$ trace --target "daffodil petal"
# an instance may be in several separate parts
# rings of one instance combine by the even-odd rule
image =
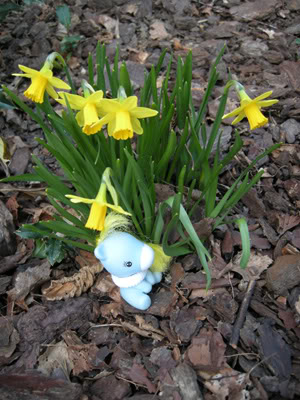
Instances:
[[[86,104],[83,109],[84,119],[84,125],[91,125],[99,121],[97,111],[95,105],[91,103],[86,103]]]
[[[77,95],[71,94],[64,92],[58,92],[58,93],[61,98],[61,100],[56,100],[61,104],[62,104],[66,106],[66,102],[65,98],[67,98],[71,108],[77,110],[81,110],[84,106],[86,104],[86,100],[84,97]]]
[[[120,111],[122,108],[121,103],[116,100],[112,99],[103,99],[102,98],[100,107],[101,105],[102,112],[107,113],[112,113]]]
[[[262,100],[270,96],[273,92],[274,91],[270,91],[266,92],[260,95],[254,99],[252,101],[256,102],[257,104],[257,102]]]
[[[55,99],[59,98],[58,97],[58,94],[57,93],[51,84],[50,85],[49,81],[46,87],[46,90],[49,95],[50,96]]]
[[[127,215],[131,215],[131,214],[122,209],[120,206],[113,205],[108,203],[103,203],[104,205],[121,214]]]
[[[151,108],[141,107],[136,107],[135,109],[131,110],[130,109],[130,113],[133,117],[138,118],[144,118],[156,116],[158,113],[158,111],[150,109]]]
[[[99,120],[98,124],[102,125],[101,126],[101,127],[106,124],[110,123],[115,118],[115,114],[113,113],[109,113]]]
[[[241,112],[242,112],[245,106],[241,106],[237,108],[236,109],[229,113],[224,115],[222,118],[223,119],[229,118],[233,117],[237,115]]]
[[[64,196],[68,198],[72,201],[70,202],[77,203],[82,203],[91,204],[96,201],[93,199],[89,199],[73,195],[66,195]]]
[[[108,134],[109,136],[113,136],[114,130],[115,132],[116,122],[114,118],[113,120],[111,120],[108,124],[107,128]]]
[[[137,96],[130,96],[121,102],[122,108],[123,109],[131,112],[131,111],[137,107]]]
[[[246,113],[245,115],[244,111],[241,111],[239,115],[232,121],[232,125],[235,125],[236,124],[246,117]]]
[[[79,126],[82,127],[84,124],[84,119],[83,110],[79,111],[76,115],[76,120]]]
[[[52,70],[51,70],[47,68],[47,69],[39,71],[39,74],[45,78],[46,78],[49,82],[51,78],[52,80],[53,74]]]
[[[140,135],[141,134],[143,134],[143,129],[141,125],[139,120],[137,118],[133,117],[131,117],[131,119],[132,127],[134,132]]]
[[[266,100],[257,102],[257,105],[260,107],[268,107],[279,102],[279,100],[275,99],[273,100]]]
[[[36,70],[22,65],[18,65],[19,69],[28,74],[32,76],[39,74],[40,72]]]
[[[32,76],[33,75],[29,74],[24,73],[26,74],[17,73],[13,73],[12,76],[18,76],[22,77],[31,78]]]
[[[55,87],[59,89],[63,89],[70,90],[71,88],[67,83],[60,79],[55,77],[51,77],[49,80],[50,84]]]
[[[91,94],[88,98],[88,102],[92,102],[96,103],[100,101],[103,97],[103,92],[104,91],[100,90],[98,91],[97,91]]]

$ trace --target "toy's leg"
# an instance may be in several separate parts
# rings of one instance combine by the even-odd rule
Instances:
[[[141,290],[134,288],[120,288],[120,293],[123,299],[132,306],[136,308],[141,310],[145,310],[150,307],[151,303],[151,300],[149,296],[141,291]],[[150,288],[149,292],[152,289]]]

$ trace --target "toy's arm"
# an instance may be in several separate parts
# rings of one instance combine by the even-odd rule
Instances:
[[[162,273],[161,272],[157,272],[147,271],[147,273],[145,277],[145,280],[151,284],[152,285],[153,285],[161,281],[162,277]]]

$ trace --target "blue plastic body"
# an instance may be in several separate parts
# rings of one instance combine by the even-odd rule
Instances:
[[[149,271],[154,259],[154,250],[148,245],[125,232],[115,232],[99,243],[95,250],[95,256],[99,259],[106,270],[111,273],[112,278],[116,285],[120,287],[120,292],[123,299],[132,306],[141,310],[146,310],[151,304],[151,300],[148,294],[152,289],[153,285],[161,281],[162,277],[162,273]]]

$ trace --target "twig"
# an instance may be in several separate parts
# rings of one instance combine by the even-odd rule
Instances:
[[[141,336],[148,338],[152,338],[152,339],[160,341],[163,340],[164,336],[162,331],[161,334],[151,331],[148,331],[141,329],[134,325],[125,321],[121,323],[123,327],[140,335]]]
[[[242,327],[244,322],[251,298],[253,294],[256,283],[256,281],[254,280],[250,280],[247,289],[245,296],[240,307],[238,315],[233,327],[230,343],[231,346],[236,349],[237,348],[237,344],[239,340],[240,334],[240,330]]]

